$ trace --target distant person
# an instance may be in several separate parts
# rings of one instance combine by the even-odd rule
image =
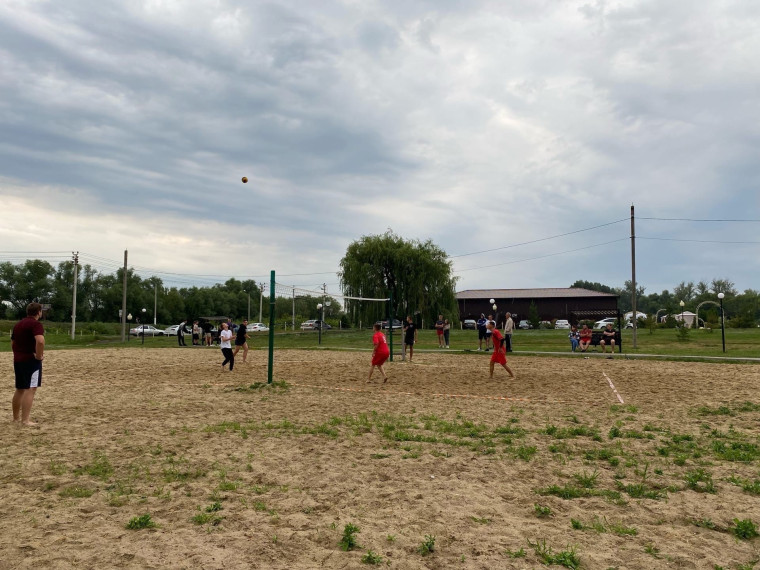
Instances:
[[[213,326],[210,322],[206,321],[200,326],[203,332],[204,340],[204,344],[207,346],[212,346],[212,332]]]
[[[227,322],[223,322],[221,325],[220,338],[220,347],[225,359],[222,364],[222,370],[224,370],[225,365],[229,362],[229,370],[232,371],[234,367],[234,355],[231,347],[232,331],[230,330]]]
[[[240,348],[244,348],[243,357],[243,363],[247,363],[247,354],[249,349],[248,345],[247,340],[250,336],[247,332],[248,319],[244,319],[241,324],[237,329],[235,341],[235,350],[232,356],[236,356],[240,349]]]
[[[574,353],[579,346],[580,342],[580,336],[576,326],[572,324],[570,332],[568,335],[571,343],[571,349]]]
[[[496,324],[493,319],[493,315],[489,314],[486,323],[486,338],[485,336],[486,343],[486,347],[485,351],[487,352],[491,349],[493,332],[492,331],[496,329]],[[488,327],[488,324],[493,324],[493,327]]]
[[[615,338],[616,332],[613,327],[612,323],[608,323],[605,329],[602,333],[602,337],[599,344],[602,348],[603,353],[606,353],[606,347],[609,346],[611,347],[611,353],[614,354],[615,342]],[[607,358],[613,358],[611,356]]]
[[[486,338],[487,328],[487,320],[482,312],[478,321],[477,319],[476,325],[478,332],[478,336],[479,344],[478,351],[483,351],[483,342]]]
[[[586,352],[590,346],[592,340],[593,334],[590,328],[589,329],[587,324],[583,324],[582,328],[579,334],[579,346],[582,352]]]
[[[196,346],[200,344],[200,334],[201,330],[199,326],[198,322],[197,320],[193,322],[192,331],[192,343],[195,347]]]
[[[444,326],[444,322],[443,315],[438,315],[438,319],[435,323],[436,334],[438,340],[439,348],[444,348],[443,330]]]
[[[406,358],[406,354],[407,346],[409,349],[409,362],[412,362],[413,354],[413,347],[417,340],[418,336],[417,329],[412,320],[412,316],[407,316],[403,331],[404,329],[404,361]]]
[[[444,320],[443,337],[444,335],[445,348],[449,349],[449,344],[451,325],[450,321],[447,319]]]
[[[511,378],[515,379],[515,376],[511,369],[507,366],[507,362],[505,352],[501,342],[502,336],[498,329],[497,329],[494,321],[489,321],[487,327],[492,332],[494,352],[493,353],[490,360],[490,378],[493,378],[494,372],[494,368],[496,363],[500,364],[509,374]]]
[[[184,339],[185,331],[185,327],[186,321],[184,320],[178,325],[177,332],[178,346],[186,346],[185,340]]]
[[[383,383],[387,382],[387,376],[382,365],[386,362],[390,355],[389,347],[388,346],[385,335],[381,331],[381,326],[378,322],[373,325],[374,332],[373,337],[373,344],[374,346],[372,354],[371,365],[367,382],[370,382],[375,368],[377,367],[383,378]]]
[[[504,328],[504,341],[505,347],[507,352],[512,352],[512,336],[514,328],[514,322],[511,316],[511,313],[507,312],[506,317]]]
[[[42,383],[42,363],[44,352],[45,342],[43,325],[39,321],[42,316],[42,305],[34,302],[26,307],[27,317],[18,322],[13,328],[11,339],[15,377],[15,390],[12,400],[13,421],[25,426],[33,426],[38,425],[30,420],[30,415],[36,390]]]

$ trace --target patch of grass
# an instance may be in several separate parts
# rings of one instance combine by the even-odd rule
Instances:
[[[697,414],[702,416],[717,415],[726,415],[731,416],[735,415],[733,411],[726,405],[713,408],[708,406],[704,406],[697,408]]]
[[[206,507],[205,512],[211,513],[213,512],[217,512],[223,509],[223,508],[221,503],[217,501]]]
[[[618,489],[624,492],[633,498],[639,498],[657,500],[664,498],[667,494],[660,490],[651,488],[644,483],[637,483],[625,485],[619,482],[617,482]]]
[[[106,481],[114,472],[113,468],[108,459],[104,454],[97,452],[93,452],[93,461],[85,466],[79,467],[74,470],[74,474],[78,476],[85,473],[89,475]]]
[[[58,476],[64,474],[66,470],[65,464],[61,461],[51,460],[49,465],[51,474]]]
[[[511,549],[506,549],[505,552],[506,555],[511,558],[525,558],[526,556],[526,552],[524,548],[520,548],[519,550],[515,551],[509,550]]]
[[[146,514],[132,518],[127,524],[125,528],[132,530],[138,530],[148,528],[156,528],[157,524],[153,521],[150,514]]]
[[[571,518],[571,527],[576,530],[583,530],[586,528],[581,521],[577,519]]]
[[[738,442],[736,441],[728,443],[721,441],[713,441],[712,446],[712,450],[718,458],[728,461],[751,462],[760,459],[760,449],[757,444],[746,442]]]
[[[563,488],[555,484],[545,488],[537,489],[535,492],[540,495],[552,495],[566,500],[587,497],[600,496],[614,501],[618,501],[622,498],[619,492],[610,490],[604,490],[588,489],[567,484]]]
[[[93,495],[95,491],[85,487],[75,486],[65,488],[59,492],[59,496],[66,498],[85,498],[89,497]]]
[[[368,550],[366,554],[361,558],[361,562],[366,564],[375,565],[382,564],[383,560],[382,556],[373,552],[372,550]]]
[[[610,523],[608,529],[613,533],[620,536],[636,536],[638,533],[637,529],[633,527],[628,527],[620,523]]]
[[[162,474],[164,481],[168,483],[175,482],[182,482],[203,477],[206,475],[207,471],[200,469],[179,469],[175,467],[163,468]]]
[[[756,479],[752,481],[735,476],[730,476],[727,480],[733,484],[741,487],[744,492],[755,495],[760,495],[760,479]]]
[[[736,517],[733,521],[735,526],[731,529],[732,533],[739,539],[748,540],[758,536],[758,526],[750,519],[746,519],[740,520]]]
[[[532,544],[528,539],[528,543],[534,550],[534,551],[541,562],[546,565],[560,565],[574,570],[580,567],[580,560],[575,550],[575,547],[568,546],[566,550],[554,553],[552,548],[547,546],[545,539]]]
[[[708,493],[713,494],[717,492],[712,479],[712,475],[701,468],[698,469],[687,471],[684,477],[687,488],[700,493]]]
[[[659,548],[657,548],[655,544],[651,542],[647,542],[645,545],[644,550],[646,553],[651,555],[655,558],[660,558],[659,553]]]
[[[201,507],[198,507],[198,513],[191,518],[192,522],[197,525],[203,525],[209,523],[213,526],[216,526],[222,522],[222,518],[213,513],[217,511],[209,511],[208,506],[205,511],[201,511]]]
[[[371,454],[370,457],[372,459],[382,459],[386,458],[391,457],[391,454],[383,453],[377,453],[375,454]]]
[[[534,506],[534,512],[538,518],[543,518],[552,516],[552,512],[550,507],[542,505],[536,503]]]
[[[537,448],[534,446],[520,446],[514,450],[515,455],[519,458],[527,462],[529,462],[537,452]]]
[[[692,521],[695,526],[712,530],[720,530],[711,519],[707,518],[708,519],[700,519]]]
[[[469,517],[476,523],[485,525],[490,524],[491,520],[492,519],[484,518],[480,518],[473,516]]]
[[[622,405],[614,404],[610,406],[610,411],[616,413],[629,413],[634,414],[638,412],[638,408],[634,405]]]
[[[584,488],[594,488],[596,484],[599,474],[599,473],[596,469],[592,472],[588,474],[585,470],[579,474],[574,474],[573,477],[580,486]]]
[[[550,424],[542,432],[556,439],[565,439],[579,437],[590,437],[595,440],[600,441],[601,437],[599,430],[583,425],[574,426],[561,428]]]
[[[436,537],[433,535],[425,535],[424,539],[418,548],[418,551],[423,557],[433,553],[435,549],[435,545]]]
[[[360,532],[359,527],[351,523],[349,523],[344,526],[343,534],[341,539],[339,543],[341,550],[345,551],[349,551],[354,549],[358,547],[356,540],[356,534]]]

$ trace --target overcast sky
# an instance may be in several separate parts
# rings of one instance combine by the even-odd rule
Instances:
[[[760,209],[760,2],[741,0],[466,0],[271,2],[215,0],[4,0],[0,5],[0,198],[3,204],[0,261],[42,256],[56,263],[60,252],[81,251],[83,261],[110,273],[122,262],[124,249],[143,276],[158,273],[168,285],[204,285],[230,277],[266,279],[273,268],[280,282],[338,291],[338,264],[352,240],[391,229],[405,239],[431,240],[452,256],[459,289],[565,287],[580,278],[620,287],[631,274],[629,206],[636,207],[637,280],[650,294],[689,280],[729,278],[741,289],[760,289],[760,223],[646,220],[642,218],[759,220]]]

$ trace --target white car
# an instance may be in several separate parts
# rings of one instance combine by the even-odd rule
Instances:
[[[559,319],[555,321],[555,329],[570,329],[570,324],[568,320]]]
[[[611,318],[606,318],[596,322],[593,327],[593,329],[604,329],[608,323],[613,325],[613,328],[617,323],[617,318],[615,318],[609,317]]]
[[[137,327],[130,329],[129,334],[135,336],[142,336],[143,334],[146,336],[164,336],[164,331],[156,328],[150,325],[138,325]]]
[[[249,323],[246,328],[247,332],[265,332],[270,330],[264,323],[257,322],[255,323]]]

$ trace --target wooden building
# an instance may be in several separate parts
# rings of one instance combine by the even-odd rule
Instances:
[[[535,303],[539,316],[539,320],[550,321],[557,319],[567,319],[572,325],[581,320],[597,320],[608,317],[618,317],[618,295],[577,288],[543,288],[539,289],[498,289],[466,290],[457,292],[457,297],[460,319],[478,319],[482,313],[486,315],[493,314],[499,325],[503,322],[505,313],[510,312],[515,320],[528,319],[531,304]],[[497,306],[496,312],[492,307],[491,298]]]

